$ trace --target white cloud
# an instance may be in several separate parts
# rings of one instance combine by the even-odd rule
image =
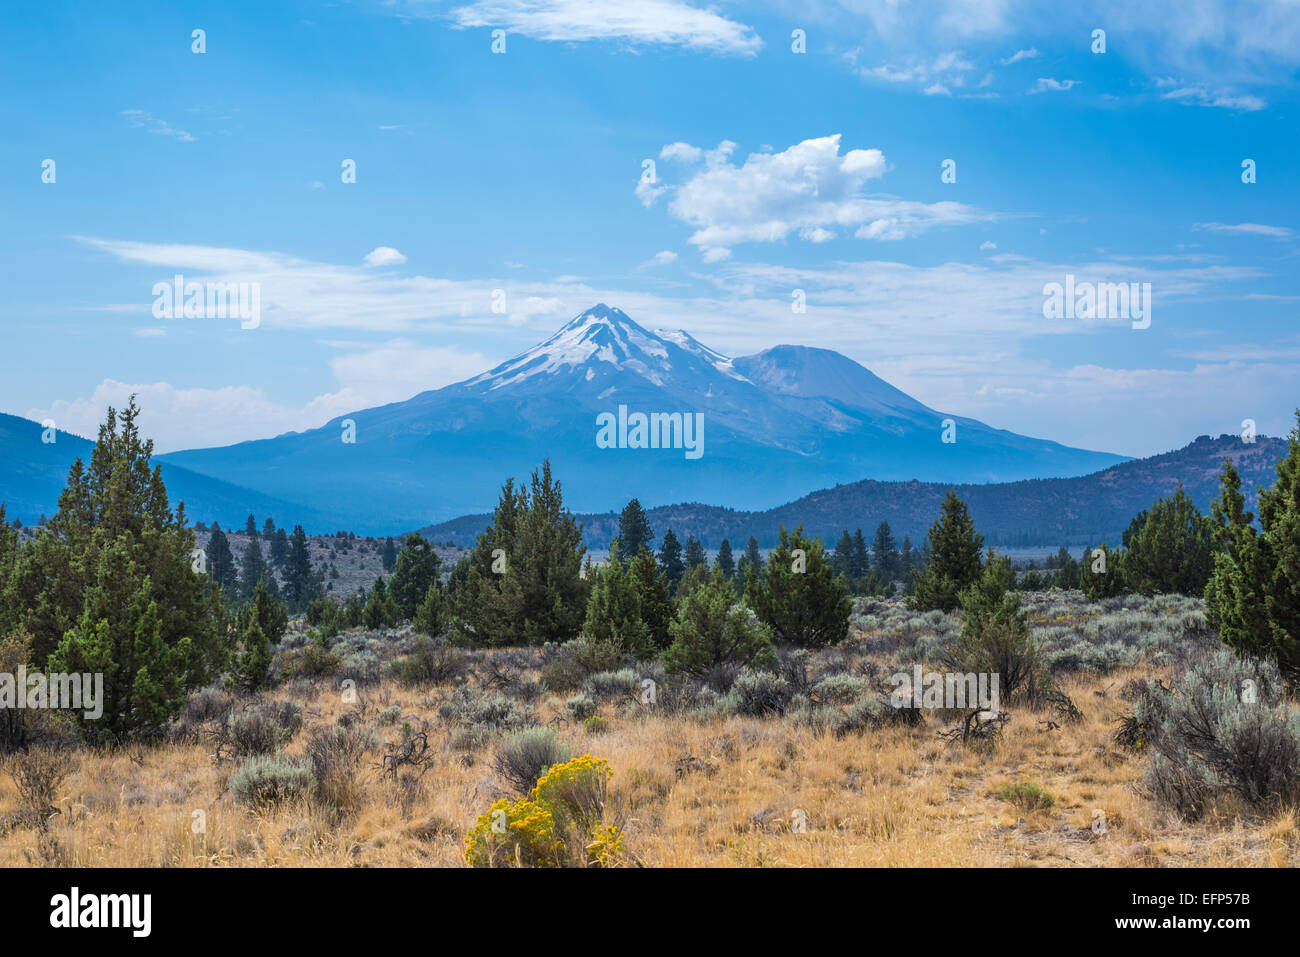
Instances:
[[[858,69],[858,75],[865,79],[881,81],[892,84],[905,84],[914,85],[928,95],[948,95],[952,87],[963,87],[966,82],[966,74],[975,69],[975,65],[959,51],[945,51],[932,58],[912,61],[901,65],[884,64],[874,67]]]
[[[180,449],[225,445],[245,440],[319,427],[339,415],[406,399],[422,392],[467,379],[491,366],[492,361],[482,354],[449,347],[423,347],[412,341],[399,339],[346,352],[330,362],[340,386],[336,391],[319,395],[296,407],[271,400],[260,386],[244,385],[215,388],[182,388],[166,382],[127,383],[105,378],[89,396],[55,401],[43,409],[29,409],[25,415],[36,422],[51,417],[63,430],[93,438],[110,405],[121,409],[133,394],[138,396],[141,430],[154,440],[158,453]]]
[[[1043,78],[1039,77],[1035,86],[1027,91],[1030,94],[1036,93],[1060,91],[1068,91],[1080,82],[1072,79],[1063,80],[1059,80],[1052,78]]]
[[[1039,51],[1035,48],[1031,48],[1019,50],[1010,57],[1001,59],[1001,65],[1010,65],[1024,60],[1037,59],[1040,55]]]
[[[989,251],[998,249],[997,244],[991,241],[984,241],[979,247],[980,251]]]
[[[638,268],[643,269],[668,265],[674,262],[678,259],[678,254],[670,250],[664,250],[657,253],[650,259],[640,265]]]
[[[413,329],[500,329],[502,325],[549,321],[548,317],[565,314],[572,306],[575,313],[595,302],[589,287],[576,277],[558,277],[550,281],[522,282],[499,277],[464,280],[402,275],[393,270],[315,262],[279,253],[179,244],[152,243],[73,236],[78,241],[127,262],[152,268],[140,278],[142,310],[150,309],[153,282],[170,282],[177,272],[188,280],[259,283],[262,328],[344,328],[378,331],[399,331]],[[494,311],[498,291],[504,292],[505,313]],[[172,320],[176,322],[220,322],[224,320]]]
[[[378,246],[364,257],[365,263],[370,266],[385,266],[402,264],[407,261],[407,257],[394,248],[385,246]]]
[[[1292,228],[1250,223],[1233,224],[1215,223],[1197,223],[1194,228],[1201,230],[1240,235],[1255,235],[1284,240],[1291,239],[1296,234]]]
[[[154,117],[148,112],[137,109],[122,110],[120,115],[126,117],[130,126],[137,128],[143,128],[154,134],[171,137],[183,142],[194,142],[195,138],[192,134],[185,130],[172,127],[165,121]]]
[[[672,144],[672,155],[706,160],[682,183],[674,186],[660,181],[655,187],[660,193],[671,192],[668,213],[696,229],[687,241],[700,248],[706,263],[725,259],[733,245],[749,242],[762,243],[786,241],[791,235],[816,244],[847,234],[866,239],[893,240],[913,236],[933,226],[964,223],[993,218],[957,202],[922,203],[885,196],[870,197],[861,192],[869,180],[882,178],[886,170],[885,158],[879,149],[854,149],[840,154],[840,134],[802,141],[779,153],[751,153],[740,165],[727,162],[736,145],[727,141],[709,152],[684,144]]]
[[[1254,95],[1240,95],[1225,89],[1213,90],[1203,85],[1191,86],[1184,86],[1169,78],[1157,79],[1157,86],[1166,90],[1160,98],[1195,105],[1251,112],[1259,111],[1265,108],[1267,104],[1262,98]]]
[[[752,56],[762,47],[762,41],[751,27],[678,0],[476,0],[470,4],[453,9],[448,16],[459,28],[478,27],[504,28],[507,32],[541,40],[567,42],[599,40],[617,40],[633,45],[665,45],[718,53]]]

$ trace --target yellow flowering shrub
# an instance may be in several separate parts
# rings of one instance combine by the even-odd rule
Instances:
[[[591,835],[591,842],[587,847],[587,860],[590,865],[608,867],[617,863],[623,855],[624,849],[622,830],[614,825],[601,824],[594,828]]]
[[[532,800],[551,809],[553,813],[564,814],[587,828],[600,821],[603,814],[607,783],[612,774],[607,761],[584,754],[565,763],[554,765],[538,782],[532,793]]]
[[[612,774],[607,761],[587,755],[551,767],[538,781],[528,800],[499,800],[477,822],[466,837],[465,860],[472,867],[515,866],[538,867],[577,866],[614,866],[625,857],[622,829],[603,821],[607,783]]]
[[[547,807],[530,801],[501,799],[494,804],[488,813],[481,816],[467,836],[465,855],[467,864],[473,867],[508,866],[559,867],[563,845],[557,834],[554,817]]]

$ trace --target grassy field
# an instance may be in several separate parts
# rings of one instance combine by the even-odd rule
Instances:
[[[1081,717],[1069,722],[1051,710],[1003,702],[1010,717],[995,748],[975,749],[938,737],[962,717],[956,712],[928,711],[922,725],[854,728],[852,696],[890,691],[888,676],[917,662],[936,663],[936,651],[959,626],[956,616],[910,613],[897,601],[858,601],[848,641],[813,654],[782,655],[796,692],[779,715],[749,715],[733,694],[697,689],[643,705],[639,680],[663,678],[654,668],[613,671],[581,681],[600,721],[579,720],[586,703],[567,704],[578,688],[551,689],[575,680],[561,649],[438,650],[442,681],[399,681],[387,665],[415,647],[409,628],[385,632],[348,631],[335,638],[329,675],[291,678],[255,699],[212,689],[195,694],[166,741],[112,751],[65,747],[47,759],[68,765],[49,776],[43,828],[17,785],[29,756],[9,756],[0,783],[0,863],[6,866],[464,866],[465,833],[509,788],[492,761],[511,729],[550,724],[573,752],[606,758],[612,771],[604,819],[622,825],[628,866],[1294,866],[1300,862],[1300,832],[1293,807],[1257,812],[1224,800],[1194,824],[1184,821],[1144,793],[1144,753],[1125,751],[1111,740],[1133,679],[1160,678],[1166,682],[1215,646],[1195,600],[1134,598],[1090,605],[1078,593],[1028,596],[1035,639]],[[333,758],[326,788],[261,808],[240,801],[229,780],[246,757],[229,754],[256,734],[230,735],[232,715],[279,721],[284,730],[269,748],[291,762],[321,740],[344,734],[353,745]],[[312,641],[303,623],[293,622],[279,653],[284,668]],[[429,743],[422,762],[387,770],[386,761],[423,733]]]

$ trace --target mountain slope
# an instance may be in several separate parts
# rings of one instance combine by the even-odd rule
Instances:
[[[977,526],[989,544],[1003,546],[1117,544],[1133,516],[1161,497],[1170,495],[1180,484],[1204,513],[1219,490],[1218,475],[1227,456],[1240,471],[1249,509],[1255,511],[1258,488],[1272,486],[1277,461],[1287,453],[1285,440],[1260,436],[1254,444],[1245,444],[1236,436],[1224,435],[1214,440],[1204,435],[1182,449],[1120,464],[1087,476],[1032,480],[1009,483],[955,485],[942,483],[862,481],[817,491],[790,503],[758,512],[690,503],[648,509],[649,522],[658,536],[671,527],[681,540],[692,534],[714,549],[726,537],[739,550],[752,534],[764,548],[775,544],[778,528],[803,524],[805,530],[833,543],[844,529],[862,528],[869,539],[880,521],[888,521],[896,540],[907,534],[918,545],[937,516],[943,496],[952,488],[967,502]],[[490,517],[478,513],[421,529],[431,540],[470,545]],[[618,514],[578,514],[588,546],[603,549],[617,533]]]
[[[0,413],[0,499],[10,520],[16,518],[33,525],[42,514],[52,516],[58,511],[58,500],[73,461],[79,457],[88,464],[95,443],[68,432],[56,431],[56,442],[42,443],[42,425],[24,418]],[[331,528],[329,516],[318,510],[200,474],[169,463],[160,463],[172,508],[184,501],[188,517],[242,527],[250,511],[261,521],[270,516],[289,527],[297,523],[322,529]]]
[[[759,508],[830,483],[872,478],[978,482],[1088,473],[1123,460],[1120,456],[1076,449],[1000,430],[927,408],[838,353],[787,345],[733,361],[679,331],[649,332],[619,310],[601,304],[579,315],[538,346],[476,377],[399,402],[342,416],[318,429],[220,448],[175,452],[163,461],[317,508],[333,516],[332,524],[366,532],[390,532],[492,507],[504,477],[523,479],[548,456],[573,508],[594,511],[618,506],[634,495],[651,505],[686,500],[725,501],[742,508]],[[599,448],[596,416],[617,413],[621,405],[632,412],[702,414],[704,423],[703,456],[692,460],[679,448]],[[940,443],[941,422],[949,416],[958,423],[957,444]],[[355,445],[343,442],[345,421],[355,423]]]

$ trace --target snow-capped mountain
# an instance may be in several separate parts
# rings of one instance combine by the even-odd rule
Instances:
[[[546,341],[478,376],[389,405],[342,415],[319,429],[226,447],[171,453],[163,461],[338,515],[339,527],[387,532],[489,509],[506,477],[524,478],[548,456],[574,510],[599,511],[621,507],[633,495],[647,505],[696,500],[739,508],[769,507],[827,485],[866,478],[982,482],[1087,474],[1124,460],[1120,456],[1076,449],[991,428],[980,422],[932,410],[835,351],[784,345],[734,360],[700,343],[685,331],[647,330],[618,309],[601,303],[571,320]],[[645,416],[653,446],[672,446],[675,413],[702,428],[702,455],[688,458],[680,447],[637,447],[638,414]],[[957,443],[940,442],[943,419],[957,421]],[[355,422],[355,445],[340,440],[344,419]]]

